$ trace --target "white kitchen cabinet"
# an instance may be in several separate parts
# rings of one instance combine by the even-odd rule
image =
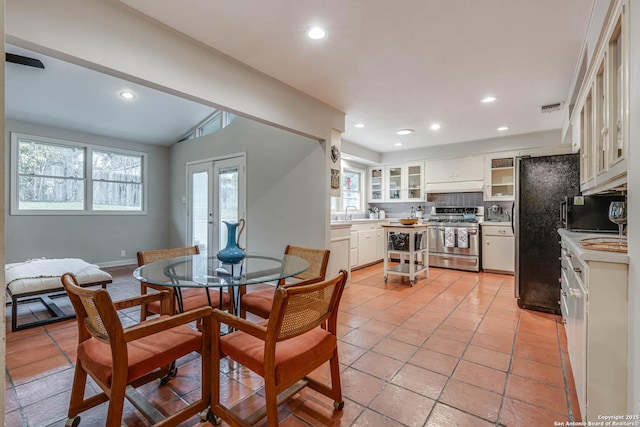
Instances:
[[[351,262],[350,258],[351,254],[351,225],[347,224],[331,225],[330,242],[330,255],[328,267],[328,277],[334,277],[343,269],[349,273],[351,269]]]
[[[580,132],[575,138],[580,143],[581,163],[581,193],[586,194],[593,194],[613,189],[626,184],[629,132],[629,48],[628,35],[629,31],[628,0],[615,0],[611,2],[607,20],[604,23],[596,46],[579,91],[571,119],[572,132]]]
[[[579,239],[604,236],[571,232],[561,229],[561,295],[560,301],[567,339],[567,346],[583,421],[599,421],[598,416],[605,414],[628,414],[627,405],[627,392],[628,278],[628,255],[611,252],[585,250],[580,247]]]
[[[485,174],[484,157],[480,156],[471,157],[426,161],[425,166],[426,186],[427,192],[469,191],[481,191]]]
[[[384,183],[385,191],[385,202],[399,202],[424,201],[424,162],[412,162],[403,164],[391,165],[387,165],[385,169],[385,179]]]
[[[466,181],[482,181],[484,178],[484,160],[482,156],[470,157],[429,161],[426,162],[425,170],[427,183],[453,182]]]
[[[352,226],[350,233],[350,267],[353,267],[352,268],[357,266],[358,258],[358,235],[357,231],[354,231]]]
[[[363,266],[377,261],[376,234],[376,230],[371,230],[367,231],[358,231],[358,266]]]
[[[352,257],[351,262],[352,268],[357,268],[381,261],[385,250],[384,249],[382,233],[382,224],[386,221],[354,221],[351,228],[351,257],[356,256],[355,261]]]
[[[385,241],[384,230],[381,224],[378,224],[378,226],[376,230],[376,259],[379,260],[383,258],[384,257],[385,245]]]
[[[369,190],[368,194],[369,202],[383,202],[385,195],[385,189],[384,185],[385,179],[385,166],[374,166],[368,168],[368,186]]]
[[[482,224],[482,267],[484,271],[514,274],[515,255],[514,248],[515,241],[513,232],[510,225],[493,224],[486,222]]]
[[[509,201],[514,200],[515,194],[515,172],[514,161],[515,153],[501,153],[497,155],[487,155],[485,158],[486,178],[484,192],[484,200],[489,201],[500,201],[498,200]]]

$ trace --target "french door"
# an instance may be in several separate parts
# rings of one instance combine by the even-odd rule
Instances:
[[[227,226],[221,221],[235,221],[245,217],[245,157],[243,155],[234,157],[188,164],[188,192],[189,196],[187,213],[188,227],[188,245],[198,245],[202,253],[214,254],[226,245],[227,237]],[[244,246],[245,232],[239,245]]]

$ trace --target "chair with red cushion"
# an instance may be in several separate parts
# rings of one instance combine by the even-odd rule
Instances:
[[[213,371],[212,410],[215,415],[233,426],[248,426],[254,424],[266,415],[268,427],[278,426],[278,402],[282,402],[306,386],[332,399],[336,409],[341,410],[344,406],[341,389],[336,330],[339,303],[347,277],[347,272],[343,270],[335,278],[314,284],[288,287],[277,287],[268,322],[254,323],[214,308],[213,335],[213,355],[227,356],[264,378],[265,406],[244,419],[240,417],[236,407],[228,408],[220,403],[220,359],[213,356]],[[307,375],[329,360],[331,376],[331,387],[316,380]],[[221,322],[236,330],[224,336],[219,335]],[[326,322],[326,328],[319,327]]]
[[[107,290],[81,288],[72,274],[66,273],[61,280],[75,310],[78,328],[77,357],[66,426],[77,427],[81,419],[78,414],[109,400],[105,426],[121,426],[125,396],[150,421],[156,425],[175,426],[199,413],[204,414],[210,404],[211,390],[212,308],[204,307],[170,317],[171,296],[166,290],[120,301],[113,303]],[[201,396],[188,406],[167,417],[147,401],[135,388],[166,376],[174,360],[193,352],[199,352],[202,358],[202,381]],[[122,326],[118,311],[153,301],[161,302],[161,316],[126,328]],[[88,374],[103,391],[85,398],[85,392]],[[198,322],[199,331],[190,326],[190,322]]]
[[[196,288],[184,288],[180,290],[182,298],[183,311],[188,311],[197,308],[210,305],[216,308],[220,308],[232,311],[233,304],[231,296],[228,292],[221,292],[220,288],[210,288],[206,289]],[[153,262],[181,256],[196,255],[200,253],[198,246],[185,247],[157,250],[143,251],[137,252],[138,266],[142,266]],[[158,302],[141,305],[140,320],[144,321],[148,316],[160,313],[160,307]],[[145,282],[140,282],[141,294],[146,294],[150,288],[160,291],[169,291],[175,297],[176,290],[172,287],[157,285]],[[176,304],[176,298],[172,298],[172,305],[173,309],[172,313],[176,313],[180,311]]]
[[[317,249],[288,245],[285,250],[285,254],[297,256],[302,258],[308,261],[310,265],[308,269],[288,280],[284,279],[279,281],[278,286],[286,287],[303,285],[315,283],[325,280],[330,251],[323,249]],[[246,318],[246,311],[265,319],[269,318],[270,312],[273,302],[275,287],[271,287],[254,291],[246,292],[244,285],[241,289],[240,308],[241,317]]]

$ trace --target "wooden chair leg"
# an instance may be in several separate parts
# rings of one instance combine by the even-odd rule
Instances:
[[[112,385],[111,392],[109,398],[109,403],[107,415],[106,426],[120,426],[122,422],[122,418],[125,398],[126,394],[126,385],[125,381],[114,381]]]
[[[279,423],[278,416],[278,411],[277,394],[275,390],[275,384],[273,384],[273,387],[267,387],[265,383],[265,401],[267,417],[267,423],[268,427],[278,427]]]
[[[81,409],[84,405],[84,396],[86,387],[87,373],[81,366],[79,362],[76,362],[69,407],[68,416],[70,418],[77,416],[82,411]]]
[[[331,382],[331,387],[333,395],[332,397],[334,400],[334,405],[337,409],[341,410],[344,405],[341,388],[340,369],[338,357],[338,351],[336,347],[333,357],[330,360]]]

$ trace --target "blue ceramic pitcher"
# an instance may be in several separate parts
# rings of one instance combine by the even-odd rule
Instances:
[[[231,264],[238,263],[244,259],[246,255],[245,250],[239,247],[238,242],[244,229],[245,223],[245,219],[241,219],[236,222],[221,221],[227,226],[227,243],[226,247],[217,253],[217,258],[222,262]],[[236,235],[237,226],[240,226],[240,230],[237,236]]]

